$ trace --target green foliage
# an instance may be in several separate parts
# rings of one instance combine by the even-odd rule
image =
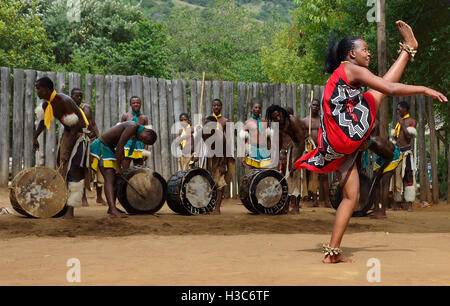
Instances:
[[[2,0],[0,4],[0,66],[29,69],[37,69],[44,70],[49,69],[53,61],[52,47],[52,43],[47,36],[40,19],[36,12],[34,2],[29,6],[22,2],[7,0]]]
[[[248,11],[253,13],[253,17],[261,21],[270,21],[274,19],[274,15],[283,22],[288,22],[290,19],[290,12],[295,6],[292,2],[292,0],[234,0],[236,7],[245,9]],[[217,1],[215,0],[170,0],[166,1],[156,0],[142,0],[142,7],[146,9],[149,17],[155,20],[163,20],[170,15],[172,9],[176,7],[184,9],[199,10],[206,8],[211,8],[215,6]]]
[[[285,27],[282,31],[276,34],[274,40],[264,47],[262,55],[264,66],[270,77],[271,81],[278,82],[296,82],[316,84],[324,84],[329,76],[324,71],[324,65],[326,54],[330,41],[349,35],[358,35],[364,38],[369,46],[376,47],[376,27],[366,21],[366,13],[368,9],[365,1],[321,0],[299,1],[294,1],[299,7],[293,12],[293,24]],[[376,56],[372,60],[371,67],[376,67]]]
[[[53,50],[58,64],[69,70],[84,73],[121,74],[137,74],[158,77],[163,77],[167,75],[167,57],[165,45],[165,32],[160,25],[148,21],[139,5],[133,4],[128,4],[123,1],[117,0],[96,1],[92,0],[81,0],[80,15],[79,21],[72,21],[67,17],[68,9],[67,0],[41,0],[39,7],[44,19],[44,26],[49,36],[54,42]]]
[[[175,77],[186,78],[201,78],[203,70],[207,73],[208,79],[214,79],[244,81],[266,81],[267,77],[263,70],[259,54],[261,45],[270,38],[276,28],[273,24],[267,24],[256,21],[247,11],[236,7],[233,1],[218,1],[215,7],[197,11],[176,9],[165,23],[169,32],[168,47],[175,56],[170,58],[171,74]]]

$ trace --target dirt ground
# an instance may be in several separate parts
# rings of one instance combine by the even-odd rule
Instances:
[[[299,215],[251,215],[238,200],[228,200],[223,203],[222,215],[183,216],[173,213],[166,204],[156,215],[130,216],[125,219],[110,219],[106,214],[106,207],[96,204],[93,194],[88,193],[89,207],[76,208],[74,220],[56,219],[33,219],[22,216],[15,212],[11,215],[0,215],[0,285],[86,285],[215,286],[237,286],[406,285],[450,285],[450,265],[448,261],[450,250],[450,205],[442,204],[420,209],[416,204],[413,212],[401,211],[389,211],[387,219],[352,218],[342,243],[343,253],[354,259],[354,263],[331,265],[322,264],[321,245],[329,241],[334,218],[334,209],[322,207],[317,208],[303,207]],[[81,278],[79,283],[68,282],[67,275],[72,266],[69,262],[72,257],[79,260]],[[7,188],[0,190],[0,206],[11,208]],[[369,282],[367,276],[379,276],[380,282]]]

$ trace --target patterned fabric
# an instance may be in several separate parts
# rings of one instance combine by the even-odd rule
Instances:
[[[139,159],[143,158],[143,153],[145,146],[146,145],[142,142],[137,140],[136,136],[144,129],[144,126],[139,125],[138,129],[136,133],[135,137],[132,138],[125,144],[124,149],[124,153],[125,157],[135,159]]]
[[[311,171],[322,173],[327,173],[337,170],[344,161],[346,156],[351,154],[356,151],[369,135],[375,121],[376,111],[376,107],[375,100],[370,92],[363,93],[361,88],[352,87],[348,82],[345,73],[344,66],[341,64],[333,73],[327,82],[321,104],[321,114],[317,148],[301,157],[294,165],[298,169],[305,168]]]
[[[98,139],[90,144],[90,155],[94,158],[91,164],[91,168],[95,171],[97,171],[99,164],[105,168],[110,168],[117,169],[117,163],[115,153],[111,148],[104,144]]]
[[[385,173],[396,169],[398,165],[402,162],[403,156],[401,152],[399,147],[396,145],[394,145],[395,150],[394,148],[393,158],[389,165],[383,170],[383,173]],[[379,169],[384,163],[385,161],[383,157],[379,156],[377,156],[375,162],[373,166],[373,170],[375,171]]]
[[[258,168],[268,167],[271,163],[270,153],[266,147],[260,148],[253,146],[252,145],[249,153],[246,158],[246,164],[253,167]]]

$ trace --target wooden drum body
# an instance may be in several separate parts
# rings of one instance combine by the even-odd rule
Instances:
[[[117,198],[126,211],[131,214],[152,214],[160,210],[166,201],[167,184],[163,177],[158,173],[148,168],[136,167],[131,167],[122,172],[122,176],[116,176],[115,186],[115,190]]]
[[[65,206],[68,196],[68,191],[66,183],[58,171],[48,167],[40,166],[23,170],[16,175],[13,180],[10,187],[10,201],[13,208],[19,213],[26,216],[40,218],[48,218],[53,217],[62,211]]]
[[[352,217],[361,217],[366,216],[368,211],[372,206],[374,202],[375,196],[375,192],[369,193],[372,183],[371,179],[363,173],[359,173],[360,189],[360,199],[358,204],[355,208]],[[329,195],[331,204],[333,208],[337,210],[343,198],[342,190],[339,186],[338,180],[335,180],[331,185]]]
[[[280,213],[288,202],[288,185],[282,174],[278,171],[271,169],[252,169],[242,178],[239,189],[240,198],[245,207],[251,212],[255,213],[275,215]]]
[[[213,210],[217,201],[217,188],[214,181],[209,172],[201,168],[196,168],[194,169],[183,170],[172,175],[168,182],[168,191],[167,202],[169,207],[175,212],[184,215],[190,215],[207,214]]]

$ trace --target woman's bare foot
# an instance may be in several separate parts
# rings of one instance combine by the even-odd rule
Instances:
[[[345,257],[343,254],[339,254],[337,255],[332,255],[334,256],[329,255],[325,256],[324,260],[323,258],[323,263],[327,264],[336,263],[354,263],[354,260],[350,258]]]
[[[416,39],[410,26],[404,22],[400,20],[399,19],[396,23],[399,32],[402,38],[404,43],[413,49],[417,49],[418,47],[418,43]]]

